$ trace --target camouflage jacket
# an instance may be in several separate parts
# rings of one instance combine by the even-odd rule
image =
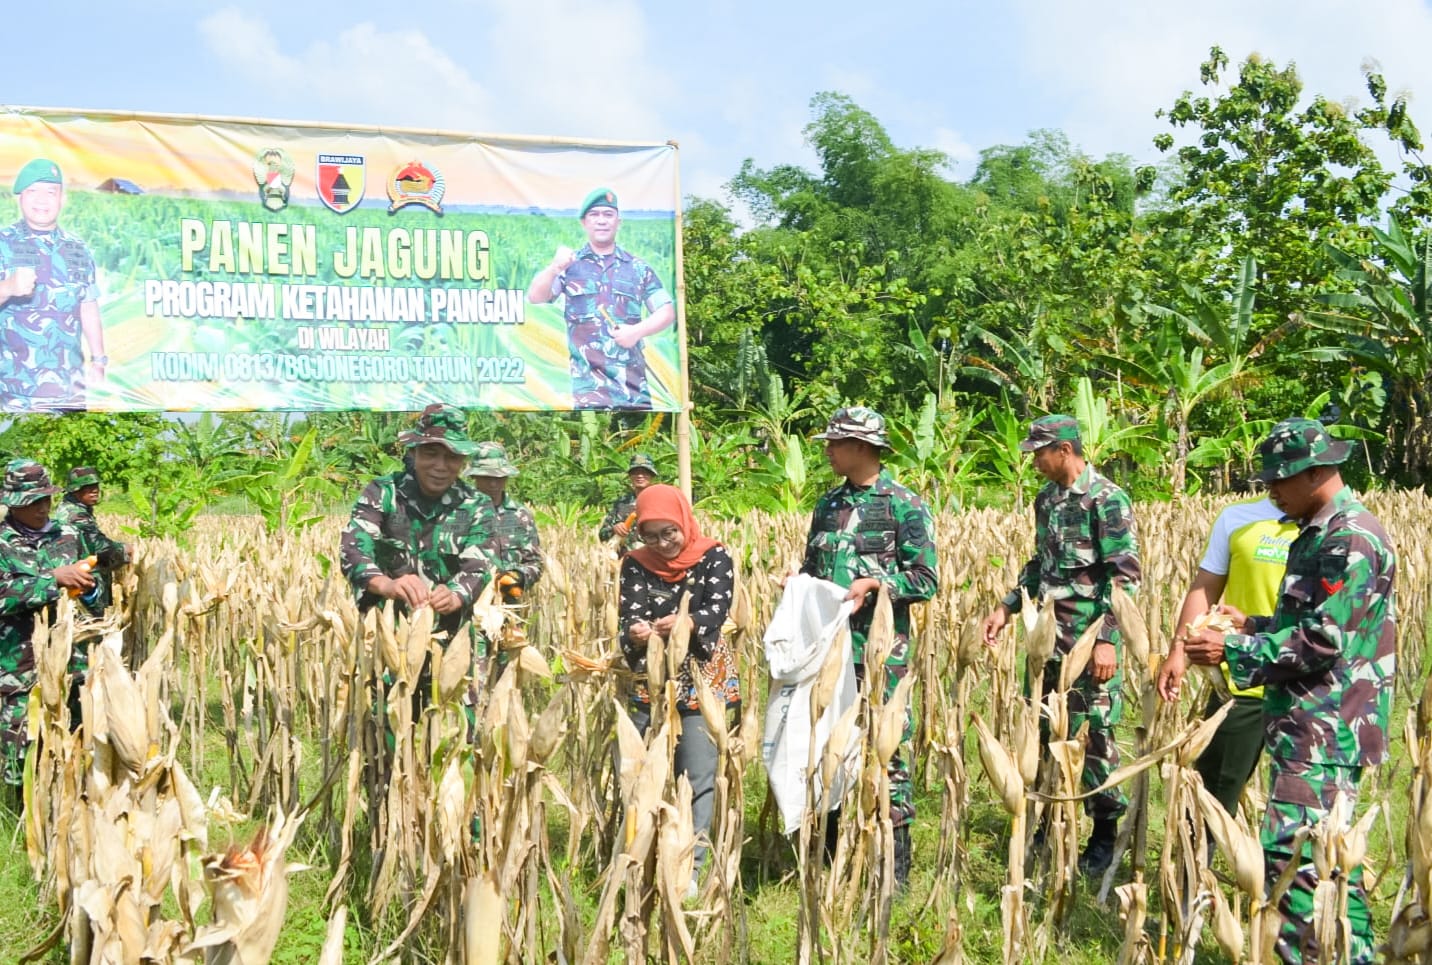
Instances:
[[[628,490],[616,500],[605,516],[599,530],[599,539],[604,542],[613,538],[615,526],[629,518],[635,510],[636,494]],[[622,545],[622,549],[627,550],[634,548],[640,542],[633,525]]]
[[[99,614],[112,604],[111,572],[127,561],[127,550],[123,543],[110,538],[101,530],[91,507],[67,495],[55,510],[52,519],[62,530],[75,538],[78,547],[77,558],[99,557],[99,561],[92,574],[96,581],[98,591],[93,598],[93,602],[84,604],[91,613]]]
[[[917,494],[897,483],[887,469],[882,468],[875,483],[863,488],[848,481],[824,494],[814,510],[800,571],[847,587],[860,577],[877,577],[886,587],[892,600],[896,643],[889,662],[904,663],[907,653],[911,604],[932,598],[938,587],[937,563],[931,513]],[[854,661],[863,664],[865,646],[874,612],[873,593],[850,619]]]
[[[1098,638],[1121,648],[1122,638],[1112,608],[1112,585],[1117,579],[1130,594],[1136,591],[1142,576],[1130,499],[1121,488],[1088,465],[1067,489],[1051,481],[1042,488],[1035,501],[1035,555],[1024,565],[1016,586],[1002,601],[1012,613],[1021,609],[1020,586],[1034,599],[1054,598],[1057,628],[1056,660],[1069,650],[1094,619],[1104,620]]]
[[[1394,602],[1395,555],[1383,526],[1345,486],[1314,518],[1304,524],[1290,549],[1277,609],[1271,617],[1252,617],[1255,635],[1227,635],[1224,651],[1235,682],[1242,686],[1264,684],[1265,744],[1275,758],[1341,766],[1365,766],[1380,763],[1386,756],[1396,657]]]
[[[371,481],[360,495],[340,539],[340,567],[355,591],[360,609],[381,605],[382,599],[366,591],[367,584],[377,574],[393,578],[418,573],[434,585],[445,584],[465,602],[458,612],[439,617],[438,627],[450,633],[471,616],[471,605],[492,577],[496,548],[496,520],[491,500],[459,479],[436,501],[423,495],[416,481],[405,469]]]
[[[495,543],[494,563],[499,572],[511,572],[517,574],[524,589],[532,587],[541,577],[544,565],[539,538],[535,522],[529,510],[504,493],[503,502],[495,508]]]
[[[37,233],[22,220],[0,231],[0,270],[8,277],[17,266],[35,269],[35,287],[30,297],[10,299],[0,304],[0,391],[6,408],[82,408],[84,404],[83,366],[79,305],[98,300],[95,262],[83,242],[61,229]]]
[[[553,280],[552,296],[565,295],[564,314],[568,334],[569,368],[573,385],[574,404],[578,407],[651,408],[641,341],[627,349],[614,340],[615,328],[640,322],[644,308],[653,312],[671,303],[671,298],[651,266],[618,246],[610,255],[599,255],[586,244],[575,253],[574,261]]]
[[[29,671],[33,669],[31,642],[36,614],[42,609],[53,605],[62,591],[52,574],[55,568],[77,562],[79,558],[76,539],[52,521],[40,531],[23,530],[7,519],[0,522],[0,674]]]

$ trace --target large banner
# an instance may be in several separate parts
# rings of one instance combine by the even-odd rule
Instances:
[[[414,410],[436,401],[483,409],[679,409],[686,398],[677,318],[677,157],[671,144],[607,144],[179,117],[0,108],[0,282],[0,410]]]

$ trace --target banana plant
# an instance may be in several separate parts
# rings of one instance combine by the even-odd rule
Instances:
[[[1425,482],[1432,473],[1432,337],[1432,242],[1426,234],[1417,237],[1404,229],[1395,218],[1389,217],[1386,229],[1370,228],[1374,247],[1366,260],[1353,252],[1329,248],[1328,253],[1338,267],[1337,277],[1347,283],[1352,291],[1325,294],[1319,299],[1328,309],[1311,315],[1311,323],[1340,336],[1335,342],[1318,349],[1321,357],[1353,362],[1379,374],[1387,387],[1387,404],[1382,414],[1388,443],[1385,469],[1403,477],[1407,483]]]

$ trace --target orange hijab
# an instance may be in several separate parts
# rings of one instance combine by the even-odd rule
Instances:
[[[719,545],[718,541],[702,535],[694,517],[690,502],[681,490],[673,486],[655,483],[641,491],[636,500],[637,527],[646,522],[666,522],[674,525],[685,535],[685,544],[679,554],[671,559],[662,558],[656,546],[642,544],[628,554],[643,567],[667,583],[680,583],[693,566],[713,547]]]

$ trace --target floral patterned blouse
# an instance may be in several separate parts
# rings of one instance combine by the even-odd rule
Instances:
[[[627,664],[641,679],[645,677],[647,648],[630,640],[629,629],[634,622],[651,622],[678,610],[683,592],[689,596],[688,612],[694,624],[687,655],[678,680],[678,700],[692,710],[699,706],[691,673],[699,671],[716,697],[723,695],[728,705],[739,702],[739,682],[735,658],[721,632],[732,604],[734,588],[734,565],[726,548],[718,544],[706,552],[680,583],[668,583],[629,557],[624,559],[620,573],[620,609],[621,643]],[[631,699],[642,705],[651,700],[644,683],[638,683]]]

